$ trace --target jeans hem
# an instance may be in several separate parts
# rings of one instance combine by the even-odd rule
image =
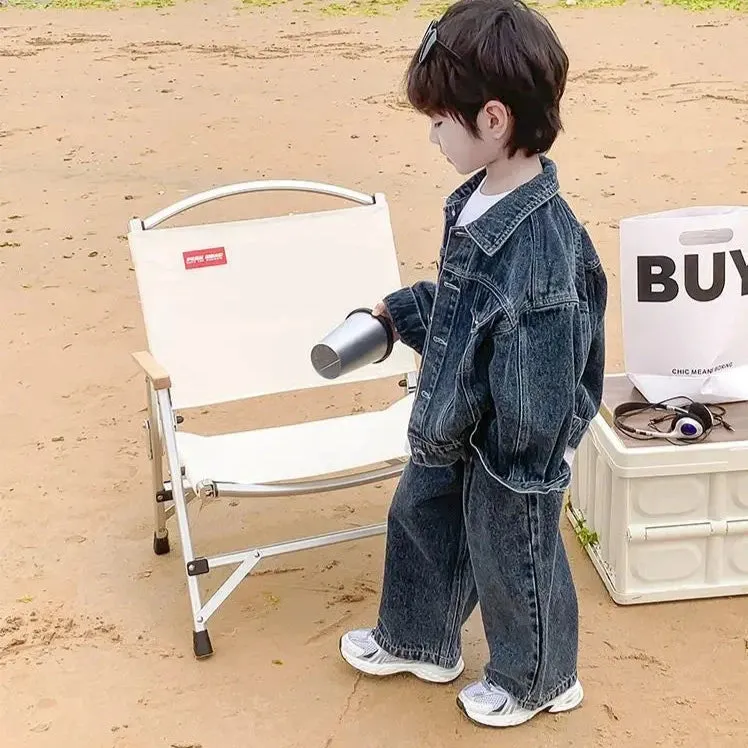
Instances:
[[[534,710],[542,708],[555,698],[572,687],[579,677],[576,672],[560,681],[553,689],[549,690],[538,696],[533,695],[519,689],[516,682],[486,668],[486,678],[489,683],[507,691],[522,709]]]
[[[382,631],[384,627],[381,620],[371,634],[377,644],[389,654],[399,658],[417,661],[435,665],[447,669],[451,669],[456,666],[460,658],[459,652],[452,657],[441,655],[424,647],[402,646],[396,644]]]

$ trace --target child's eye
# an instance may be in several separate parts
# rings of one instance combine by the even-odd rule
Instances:
[[[434,128],[438,128],[442,125],[442,121],[436,121],[432,123],[432,124]]]

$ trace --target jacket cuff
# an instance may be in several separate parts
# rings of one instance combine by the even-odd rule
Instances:
[[[410,287],[406,287],[386,296],[383,300],[391,317],[393,324],[403,343],[414,350],[421,356],[425,341],[426,327],[418,307],[414,293]]]
[[[409,438],[410,458],[413,463],[427,467],[435,467],[448,466],[466,458],[467,452],[464,445],[453,443],[448,443],[436,445],[410,433]]]
[[[584,420],[575,414],[572,418],[572,422],[568,440],[567,440],[569,447],[575,450],[579,447],[582,439],[590,424],[590,421]]]

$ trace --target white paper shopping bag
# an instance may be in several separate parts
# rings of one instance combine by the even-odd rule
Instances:
[[[658,402],[672,397],[685,396],[704,403],[748,400],[748,206],[719,206],[686,208],[627,218],[620,222],[621,297],[625,370],[632,382],[650,402]]]

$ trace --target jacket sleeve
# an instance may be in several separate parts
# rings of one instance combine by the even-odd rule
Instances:
[[[590,318],[590,344],[584,364],[581,377],[577,384],[576,395],[577,405],[574,422],[569,439],[569,445],[573,448],[577,448],[592,419],[597,413],[602,401],[606,353],[605,316],[607,305],[608,283],[603,267],[600,265],[587,272],[587,285],[591,311]]]
[[[401,289],[385,297],[384,302],[391,317],[395,328],[402,341],[420,355],[422,354],[431,317],[435,293],[435,283],[428,281],[420,281],[412,286]]]
[[[494,477],[515,491],[536,491],[561,490],[568,480],[569,470],[563,458],[568,446],[576,447],[599,405],[604,365],[604,348],[602,324],[596,319],[590,320],[575,304],[537,310],[527,314],[522,324],[509,331],[493,333],[480,377],[485,377],[488,387],[483,404],[483,415],[473,436],[473,445]]]

